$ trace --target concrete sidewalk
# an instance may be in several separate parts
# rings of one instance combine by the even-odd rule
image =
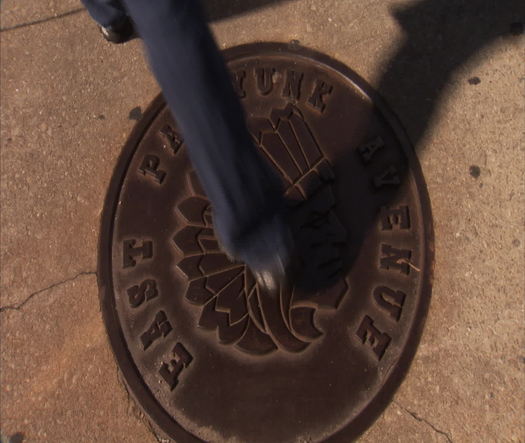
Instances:
[[[23,441],[76,442],[154,442],[158,440],[120,382],[99,312],[96,267],[99,216],[114,164],[129,132],[158,89],[144,59],[140,40],[118,46],[107,44],[77,0],[4,0],[1,5],[1,196],[0,427],[3,435],[23,434]],[[431,307],[420,347],[407,377],[390,406],[362,438],[362,442],[499,441],[525,442],[524,271],[525,148],[524,135],[523,6],[511,1],[504,15],[494,21],[508,33],[487,43],[451,73],[423,132],[415,123],[419,109],[407,90],[418,96],[423,81],[421,73],[437,69],[425,52],[406,60],[406,74],[398,77],[400,88],[381,91],[414,140],[429,189],[434,214],[436,243],[435,279]],[[270,3],[266,6],[230,16],[227,11],[240,11],[242,2],[208,0],[212,14],[226,16],[212,25],[222,48],[254,41],[298,41],[303,45],[324,52],[353,68],[372,85],[382,89],[389,62],[404,38],[403,30],[393,13],[393,8],[412,7],[416,1],[298,0],[267,2],[249,1],[245,5]],[[475,28],[480,26],[466,14],[463,26]],[[436,46],[428,51],[450,50]],[[449,7],[444,5],[434,17]]]

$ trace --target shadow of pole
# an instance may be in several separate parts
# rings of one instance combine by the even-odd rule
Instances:
[[[421,140],[432,129],[432,122],[439,105],[451,83],[453,75],[459,69],[482,49],[503,39],[516,39],[523,34],[523,22],[525,18],[525,2],[518,0],[452,0],[445,2],[438,0],[423,0],[406,7],[395,8],[392,12],[404,30],[405,35],[398,48],[385,66],[385,72],[378,84],[376,100],[380,102],[383,97],[387,103],[392,104],[402,121],[402,126],[406,129],[416,154],[421,154]],[[376,223],[378,214],[362,211],[362,202],[357,199],[351,203],[354,218],[349,245],[350,253],[342,272],[351,270],[360,252],[367,230]],[[407,179],[410,169],[408,165],[396,164],[401,182]],[[383,199],[377,205],[389,206],[398,195],[394,192],[388,195],[383,193]],[[347,157],[336,160],[347,164]],[[347,156],[354,156],[355,152],[348,152]]]
[[[405,37],[399,48],[387,64],[387,69],[379,84],[379,93],[389,102],[406,111],[403,121],[417,152],[420,148],[419,142],[430,128],[437,107],[451,81],[454,72],[485,47],[501,38],[514,38],[523,31],[523,21],[525,17],[525,2],[518,0],[450,0],[446,2],[439,0],[424,0],[413,5],[394,9],[393,13],[405,32]]]
[[[450,0],[446,2],[439,0],[423,0],[406,7],[396,8],[393,12],[406,34],[395,52],[385,66],[385,72],[379,82],[376,100],[380,103],[383,97],[401,115],[403,126],[407,131],[416,155],[421,153],[423,137],[433,129],[433,119],[451,83],[456,72],[483,49],[504,39],[517,39],[524,34],[525,2],[518,0]],[[392,400],[394,394],[406,375],[417,348],[430,303],[430,292],[422,300],[417,320],[418,324],[406,345],[406,350],[375,403],[370,405],[353,424],[356,438],[377,418]],[[378,221],[379,211],[363,211],[363,202],[357,197],[350,196],[350,212],[353,216],[348,245],[349,254],[342,273],[346,274],[352,271],[355,261],[363,247],[366,234]],[[394,191],[383,194],[374,204],[375,208],[394,204],[399,194]],[[403,165],[396,164],[401,184],[411,175],[410,161]],[[344,164],[352,163],[350,157],[356,155],[355,150],[349,150],[344,158],[336,159]]]

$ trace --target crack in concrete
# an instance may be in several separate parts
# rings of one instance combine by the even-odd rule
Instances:
[[[152,421],[151,417],[150,417],[145,414],[144,415],[143,420],[145,423],[150,433],[158,443],[172,443],[172,440],[169,440],[162,437],[158,435],[157,430]]]
[[[74,277],[68,278],[56,283],[54,283],[47,287],[39,290],[31,294],[24,300],[18,304],[4,306],[0,307],[0,313],[9,310],[20,310],[32,299],[36,296],[47,291],[69,282],[73,281],[82,276],[87,276],[96,275],[96,271],[84,271],[75,275]]]
[[[145,414],[130,392],[129,388],[124,379],[124,377],[118,366],[118,363],[115,359],[116,371],[116,376],[118,385],[122,387],[126,393],[127,403],[127,414],[140,422],[145,425],[148,431],[154,438],[158,443],[164,443],[156,433],[151,421],[150,417]]]
[[[58,19],[77,14],[86,10],[83,8],[78,8],[73,10],[63,13],[29,22],[19,24],[4,28],[0,28],[0,32],[9,31],[26,27],[38,24],[46,23],[47,22]]]
[[[159,437],[152,429],[152,432],[155,438],[158,443],[170,443],[170,441]]]
[[[453,443],[453,441],[449,434],[439,429],[434,425],[426,419],[419,416],[415,413],[406,408],[402,405],[395,401],[392,402],[397,406],[416,420],[416,421],[424,423],[431,428],[437,433],[444,436],[447,440],[449,443]]]

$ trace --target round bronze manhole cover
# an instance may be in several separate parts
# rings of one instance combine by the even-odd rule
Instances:
[[[105,205],[100,246],[99,273],[104,318],[117,362],[134,397],[156,425],[176,441],[192,440],[250,442],[319,441],[329,439],[347,441],[365,430],[388,403],[401,380],[416,349],[430,297],[433,250],[433,232],[427,192],[417,160],[400,127],[369,87],[346,67],[325,56],[305,49],[281,44],[255,44],[230,49],[226,54],[236,88],[246,109],[250,131],[255,142],[282,177],[291,206],[292,222],[302,261],[301,273],[293,285],[282,287],[278,298],[264,295],[243,263],[232,263],[220,252],[214,234],[210,207],[189,162],[185,143],[161,96],[154,101],[134,131],[118,163]]]

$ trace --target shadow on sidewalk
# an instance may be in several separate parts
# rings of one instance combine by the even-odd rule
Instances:
[[[210,21],[218,21],[230,17],[247,13],[251,11],[266,7],[270,7],[276,4],[291,1],[289,0],[238,0],[234,1],[230,0],[203,0],[203,4]]]
[[[402,125],[406,128],[417,155],[421,149],[420,142],[432,128],[433,118],[450,85],[455,72],[472,58],[478,55],[480,50],[505,39],[517,42],[519,38],[523,38],[525,14],[525,2],[518,0],[452,0],[445,2],[438,0],[424,0],[408,6],[393,9],[392,13],[403,28],[405,35],[396,52],[385,65],[384,73],[379,83],[377,100],[385,99],[393,110],[402,113]],[[352,267],[353,263],[359,252],[366,233],[376,221],[376,216],[363,216],[362,203],[357,199],[351,210],[356,218],[352,233],[351,258],[345,265],[345,273]],[[473,87],[484,79],[474,77],[468,80]],[[401,183],[409,169],[407,167],[399,171]],[[384,202],[386,207],[393,199]],[[345,163],[349,159],[340,159]]]

